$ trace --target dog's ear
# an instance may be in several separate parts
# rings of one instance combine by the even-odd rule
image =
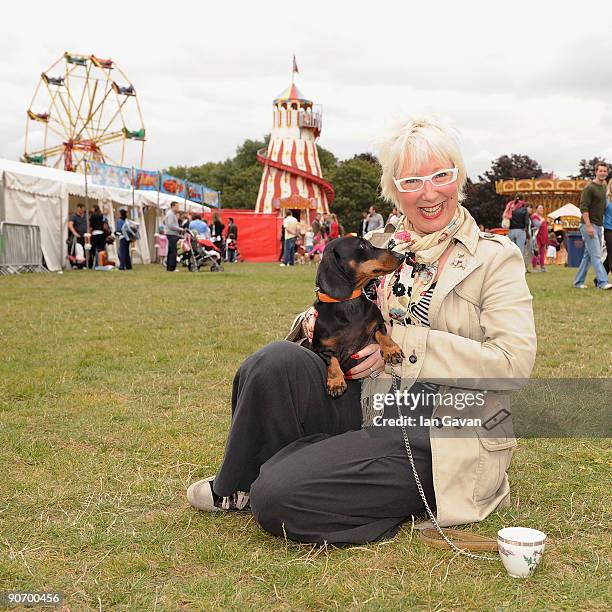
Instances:
[[[336,249],[341,238],[338,238],[331,241],[326,247],[323,253],[322,258],[317,270],[316,283],[318,288],[324,293],[336,299],[343,300],[350,296],[354,288],[354,271],[348,267]]]

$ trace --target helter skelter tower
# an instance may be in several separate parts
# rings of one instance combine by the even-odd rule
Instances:
[[[269,146],[257,152],[257,160],[264,166],[255,211],[259,213],[272,213],[277,212],[282,215],[288,208],[299,214],[299,221],[307,223],[314,219],[315,213],[329,213],[329,207],[334,198],[334,187],[323,178],[316,146],[316,141],[321,133],[322,119],[321,107],[306,99],[293,82],[273,101],[273,124]],[[294,73],[297,69],[294,61]]]

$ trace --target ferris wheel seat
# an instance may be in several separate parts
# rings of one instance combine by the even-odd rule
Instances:
[[[49,114],[47,113],[34,113],[33,111],[29,110],[27,112],[29,118],[35,121],[43,122],[44,123],[48,123],[49,119]]]
[[[144,128],[137,130],[128,130],[127,128],[123,128],[122,130],[126,138],[131,139],[145,141],[145,130]]]
[[[42,77],[45,82],[49,85],[63,86],[64,84],[64,77],[50,77],[44,73],[42,73]]]
[[[110,59],[105,59],[97,58],[96,56],[92,55],[91,54],[90,58],[93,64],[99,68],[112,69],[113,67],[113,61]]]
[[[87,66],[87,57],[78,55],[74,55],[67,52],[64,55],[67,62],[73,64],[83,66]]]
[[[44,165],[45,163],[45,156],[43,155],[30,155],[26,153],[26,154],[23,155],[23,160],[27,163],[29,163],[39,165]]]
[[[133,86],[132,85],[126,86],[121,86],[116,83],[113,80],[112,87],[116,94],[125,95],[135,96],[135,91]]]

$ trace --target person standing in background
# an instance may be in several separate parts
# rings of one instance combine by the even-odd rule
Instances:
[[[321,230],[321,215],[320,213],[316,213],[315,219],[313,220],[311,225],[313,233],[316,236]]]
[[[283,261],[280,265],[281,267],[294,265],[295,253],[295,241],[298,231],[298,221],[293,215],[291,210],[287,210],[285,218],[283,222],[284,234],[284,238]]]
[[[170,272],[177,272],[176,266],[177,258],[177,245],[181,231],[178,218],[179,202],[173,201],[164,218],[164,228],[166,236],[168,240],[168,251],[166,261],[166,270]]]
[[[314,233],[311,227],[306,230],[304,239],[304,243],[306,254],[309,255],[312,250],[314,246]]]
[[[582,190],[580,206],[582,214],[580,226],[580,231],[585,245],[583,257],[573,283],[574,288],[586,289],[585,280],[590,265],[594,268],[598,289],[611,290],[612,286],[608,281],[605,269],[601,260],[603,223],[606,200],[606,180],[609,166],[605,163],[598,163],[595,170],[595,178]]]
[[[100,208],[97,204],[93,204],[89,218],[89,226],[91,237],[91,246],[89,262],[89,268],[92,269],[98,266],[98,255],[105,250],[104,218]]]
[[[117,221],[115,234],[118,240],[118,244],[119,270],[131,270],[132,268],[130,249],[130,242],[123,230],[124,226],[127,222],[127,209],[121,208],[119,212],[120,216]]]
[[[238,240],[238,229],[236,223],[235,224],[234,218],[230,217],[229,220],[227,232],[228,237],[233,234],[235,240]]]
[[[535,273],[538,268],[538,261],[540,272],[546,272],[545,264],[546,258],[546,252],[548,245],[548,224],[544,215],[544,208],[541,204],[537,206],[536,211],[531,217],[534,235],[533,244],[532,268]]]
[[[213,215],[213,221],[210,227],[211,233],[211,239],[215,246],[220,249],[222,259],[226,258],[225,257],[225,245],[223,235],[223,231],[225,227],[221,220],[219,213],[215,212]]]
[[[383,219],[381,214],[377,212],[376,208],[372,205],[369,209],[368,219],[367,232],[370,232],[377,229],[382,228],[384,224]]]
[[[520,206],[513,208],[511,216],[508,237],[510,241],[517,245],[525,259],[525,251],[527,235],[530,225],[530,219],[527,207],[523,201],[519,201]],[[526,264],[526,270],[528,269]]]
[[[340,237],[340,229],[336,214],[331,213],[330,218],[330,231],[329,235],[330,239],[334,239]]]
[[[189,229],[197,232],[199,238],[210,240],[211,236],[210,230],[206,221],[202,219],[200,213],[193,213],[191,222],[189,224]]]
[[[68,224],[69,231],[79,244],[84,248],[85,244],[85,235],[87,232],[87,221],[85,213],[85,207],[82,203],[78,203],[76,207],[76,212],[70,218]]]
[[[399,219],[399,215],[397,207],[394,206],[388,218],[386,223],[389,224],[396,226]]]

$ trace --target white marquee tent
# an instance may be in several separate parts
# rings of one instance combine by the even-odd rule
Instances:
[[[568,203],[560,208],[546,215],[551,218],[555,219],[559,217],[567,216],[581,218],[581,212],[579,208],[572,203]]]
[[[114,217],[119,207],[126,207],[134,212],[140,225],[139,257],[142,263],[150,263],[154,244],[153,236],[161,220],[164,210],[175,200],[180,202],[183,210],[198,212],[211,212],[209,207],[153,191],[145,191],[125,189],[90,184],[90,178],[85,185],[85,175],[41,166],[0,159],[0,221],[29,225],[36,225],[40,227],[41,246],[47,267],[51,270],[59,270],[67,265],[66,240],[68,233],[68,217],[80,200],[88,207],[97,202],[114,227]]]

